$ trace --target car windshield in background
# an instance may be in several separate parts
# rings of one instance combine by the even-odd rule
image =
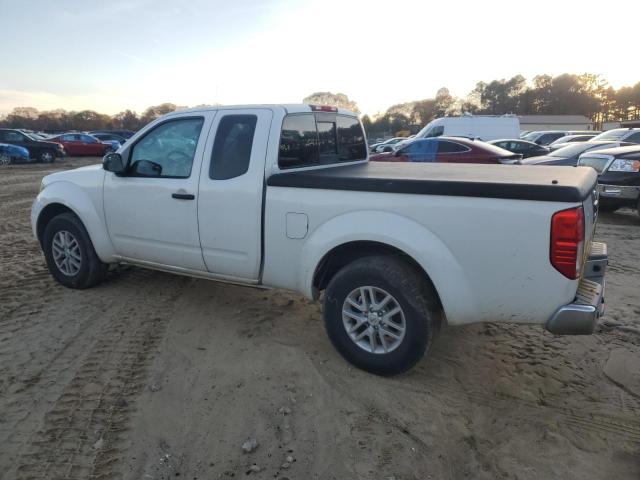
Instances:
[[[588,156],[580,158],[577,166],[586,166],[594,168],[599,174],[603,172],[607,165],[607,164],[611,159],[607,157],[595,157]]]
[[[554,157],[565,158],[571,158],[576,156],[590,149],[597,148],[597,145],[592,145],[581,143],[577,143],[560,148],[552,152],[550,156]]]

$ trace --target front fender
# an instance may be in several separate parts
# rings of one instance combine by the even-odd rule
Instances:
[[[31,219],[33,234],[37,238],[37,227],[40,216],[47,206],[54,204],[60,204],[71,210],[80,218],[90,237],[97,255],[105,263],[113,262],[115,252],[107,231],[102,206],[102,189],[91,190],[91,194],[74,183],[66,181],[57,181],[48,185],[36,198],[32,206]]]
[[[428,274],[438,293],[448,320],[453,324],[463,311],[458,309],[458,299],[463,298],[468,309],[468,302],[475,302],[473,291],[469,284],[461,265],[444,243],[432,232],[414,220],[394,213],[379,211],[359,211],[348,213],[332,218],[315,229],[303,246],[301,257],[302,261],[299,272],[299,285],[303,285],[305,294],[310,298],[313,293],[313,282],[316,269],[326,254],[336,247],[350,242],[363,241],[379,242],[399,249],[416,261]]]

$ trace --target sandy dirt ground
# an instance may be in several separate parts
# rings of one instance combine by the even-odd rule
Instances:
[[[381,379],[350,367],[335,353],[324,332],[319,307],[292,293],[231,286],[128,267],[115,269],[104,284],[84,292],[59,287],[48,275],[41,253],[29,230],[29,210],[43,174],[97,161],[73,158],[52,166],[30,165],[0,167],[0,478],[5,479],[231,479],[494,479],[640,479],[640,257],[640,218],[630,211],[602,215],[596,238],[608,242],[610,254],[606,319],[618,325],[584,337],[555,337],[540,328],[489,324],[442,330],[429,356],[406,375]],[[242,443],[255,438],[258,447],[244,454]]]

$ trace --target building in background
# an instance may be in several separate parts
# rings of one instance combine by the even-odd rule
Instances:
[[[593,130],[593,123],[588,117],[581,115],[519,115],[520,123],[520,130],[525,131],[563,130]]]

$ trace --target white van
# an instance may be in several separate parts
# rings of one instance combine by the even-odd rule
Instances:
[[[427,124],[415,137],[422,138],[445,136],[457,136],[480,139],[485,141],[499,139],[516,139],[520,137],[520,128],[519,119],[516,115],[493,116],[486,116],[465,115],[456,117],[445,117],[436,119]]]

